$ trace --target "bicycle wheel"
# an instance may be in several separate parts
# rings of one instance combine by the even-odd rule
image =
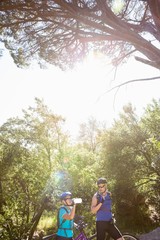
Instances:
[[[138,238],[133,235],[125,233],[124,235],[123,233],[123,239],[126,240],[140,240]]]

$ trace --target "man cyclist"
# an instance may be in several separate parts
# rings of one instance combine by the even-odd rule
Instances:
[[[67,240],[72,239],[73,235],[73,226],[74,224],[73,219],[75,215],[76,205],[72,199],[72,194],[69,192],[63,192],[60,197],[61,201],[63,205],[63,206],[60,207],[57,218],[58,229],[56,234],[58,240]]]
[[[123,240],[123,239],[122,235],[118,229],[114,224],[112,220],[112,207],[111,194],[107,189],[107,182],[106,178],[99,178],[97,182],[98,188],[98,192],[96,192],[92,198],[91,208],[91,212],[94,214],[96,214],[96,226],[97,236],[97,240],[104,240],[105,238],[106,232],[115,240]]]

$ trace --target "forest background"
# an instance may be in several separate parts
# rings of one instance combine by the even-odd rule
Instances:
[[[43,229],[46,234],[56,231],[56,213],[59,206],[59,194],[66,189],[72,192],[74,196],[83,198],[83,204],[77,206],[77,213],[84,216],[88,224],[88,230],[91,234],[95,229],[95,217],[90,212],[91,197],[96,190],[96,180],[101,176],[107,177],[109,189],[112,193],[117,224],[122,231],[129,231],[135,234],[144,233],[159,226],[160,216],[160,191],[159,187],[160,179],[160,147],[159,134],[160,104],[159,100],[154,100],[146,106],[144,113],[141,117],[137,116],[133,106],[129,104],[123,107],[123,110],[109,129],[92,117],[87,123],[80,124],[79,140],[73,144],[70,140],[70,136],[65,132],[63,127],[65,121],[61,115],[57,115],[50,110],[41,99],[35,97],[35,105],[23,110],[23,116],[8,119],[0,128],[0,165],[1,169],[0,182],[0,233],[3,240],[27,239],[31,240],[35,231]],[[121,1],[119,7],[115,7],[115,1],[77,1],[1,1],[0,6],[1,19],[0,24],[1,41],[9,51],[17,67],[28,67],[30,62],[37,61],[41,68],[44,68],[46,63],[55,65],[64,70],[73,66],[75,62],[80,61],[91,51],[100,52],[105,56],[109,57],[115,69],[129,58],[134,56],[137,61],[159,70],[160,51],[159,47],[159,12],[160,2],[147,0]],[[160,76],[149,78],[132,80],[131,82],[156,80]],[[129,82],[117,84],[114,88],[118,88]]]
[[[63,130],[64,121],[62,117],[57,115],[53,114],[41,100],[35,99],[36,103],[36,107],[30,107],[26,110],[23,110],[24,116],[21,118],[12,118],[2,125],[0,129],[1,149],[1,206],[0,204],[2,230],[1,228],[2,239],[24,239],[29,232],[31,237],[36,230],[44,230],[46,234],[56,231],[56,214],[60,203],[59,198],[60,193],[67,190],[72,192],[74,197],[80,197],[84,200],[82,205],[78,205],[77,210],[77,215],[83,215],[88,224],[91,233],[95,230],[94,217],[90,211],[91,198],[95,191],[97,191],[96,180],[101,176],[107,177],[108,181],[108,188],[112,193],[114,205],[114,212],[120,229],[129,231],[133,233],[140,233],[149,231],[159,225],[159,217],[160,205],[158,200],[160,192],[159,186],[160,180],[160,171],[159,153],[160,149],[159,140],[159,136],[160,102],[154,101],[146,107],[144,115],[139,119],[136,115],[131,105],[125,106],[123,111],[110,129],[106,129],[94,119],[90,119],[89,122],[80,126],[79,141],[75,144],[70,144],[69,137]]]

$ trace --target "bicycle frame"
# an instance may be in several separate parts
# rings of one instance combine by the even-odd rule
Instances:
[[[73,240],[88,240],[91,238],[87,238],[84,232],[80,232],[76,238],[73,238]],[[47,240],[52,239],[57,236],[55,235],[57,234],[53,234],[43,237],[43,240]]]
[[[87,240],[87,238],[84,232],[80,232],[76,238],[73,239],[75,240]]]
[[[93,240],[91,239],[96,238],[97,234],[96,233],[92,235],[89,237],[88,238],[83,230],[78,234],[78,236],[72,239],[77,240]]]

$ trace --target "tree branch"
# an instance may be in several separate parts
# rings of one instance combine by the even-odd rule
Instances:
[[[117,85],[110,89],[105,92],[104,94],[108,93],[114,90],[115,89],[119,88],[123,86],[134,82],[149,81],[160,79],[160,76],[156,76],[158,77],[145,78],[135,79],[127,81],[121,84]]]
[[[160,61],[155,61],[157,62],[147,60],[143,58],[136,56],[135,55],[135,60],[139,61],[140,62],[151,66],[157,68],[159,68],[160,64]]]

